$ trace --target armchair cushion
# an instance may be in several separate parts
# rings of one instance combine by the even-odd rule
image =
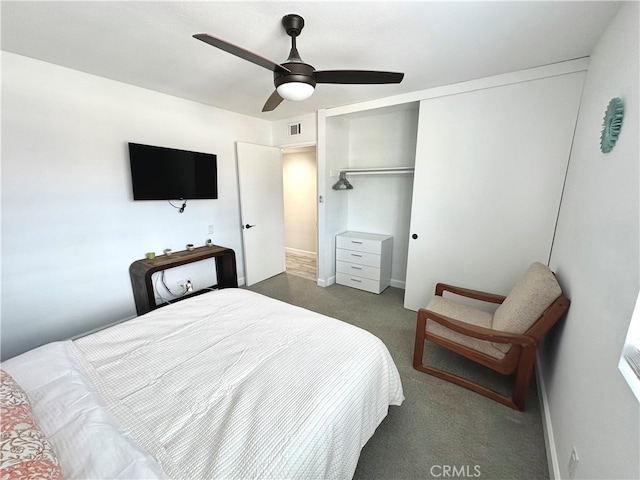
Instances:
[[[536,322],[545,311],[562,293],[561,289],[552,271],[544,264],[535,261],[527,270],[517,283],[501,305],[494,313],[492,329],[517,334],[523,334]],[[494,347],[506,353],[511,345],[494,343]]]
[[[475,325],[487,328],[492,328],[492,324],[493,318],[492,314],[437,295],[436,294],[426,308],[426,309],[441,315]],[[503,359],[506,353],[496,348],[494,343],[465,335],[450,329],[432,320],[427,321],[426,331],[430,333],[481,352],[498,359]],[[507,349],[512,345],[507,345]]]

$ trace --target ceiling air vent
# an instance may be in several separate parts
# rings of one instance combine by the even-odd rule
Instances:
[[[286,132],[287,137],[289,137],[296,136],[301,134],[301,125],[300,121],[295,123],[287,124],[287,134]]]

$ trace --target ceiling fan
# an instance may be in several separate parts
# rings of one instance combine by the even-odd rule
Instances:
[[[324,70],[318,71],[312,66],[302,61],[296,47],[296,39],[304,27],[304,19],[298,14],[287,14],[282,19],[282,24],[286,32],[291,38],[291,48],[288,59],[281,64],[275,62],[255,53],[217,37],[204,33],[192,35],[193,37],[215,47],[270,70],[274,72],[274,82],[276,89],[268,99],[261,111],[265,112],[272,111],[285,99],[293,101],[300,101],[309,98],[313,93],[317,83],[348,84],[377,84],[400,83],[404,77],[404,73],[362,70]]]

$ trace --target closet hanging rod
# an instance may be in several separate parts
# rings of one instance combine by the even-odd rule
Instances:
[[[370,168],[344,168],[339,170],[340,174],[358,175],[371,174],[389,174],[410,173],[414,173],[414,167],[375,167]]]
[[[354,188],[346,178],[346,174],[355,175],[403,174],[411,174],[415,171],[413,167],[379,167],[377,168],[346,168],[339,170],[339,180],[331,187],[335,190],[350,190]],[[334,175],[333,170],[330,175]]]

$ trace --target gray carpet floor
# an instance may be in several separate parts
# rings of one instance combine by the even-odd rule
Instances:
[[[403,480],[442,478],[475,478],[505,480],[549,478],[539,401],[534,381],[531,387],[524,412],[515,411],[456,385],[414,370],[412,366],[416,313],[403,308],[403,289],[389,288],[377,295],[338,285],[323,288],[316,285],[314,281],[284,273],[247,288],[259,293],[345,321],[372,332],[386,344],[399,370],[406,399],[401,406],[390,406],[388,415],[362,450],[354,479]],[[429,363],[483,382],[498,391],[508,392],[511,380],[428,342],[424,355]]]

